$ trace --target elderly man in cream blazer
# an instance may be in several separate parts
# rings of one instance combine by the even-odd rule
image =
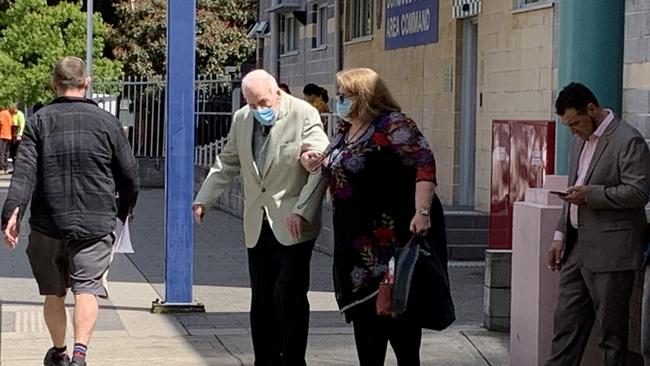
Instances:
[[[281,91],[273,77],[263,70],[255,70],[246,75],[242,81],[242,89],[247,105],[235,113],[226,145],[209,173],[196,197],[193,209],[196,221],[200,223],[204,214],[237,175],[242,175],[245,195],[244,216],[245,241],[247,247],[252,296],[250,319],[256,366],[269,365],[291,365],[304,366],[309,324],[309,306],[307,295],[309,284],[311,254],[320,229],[321,204],[325,190],[320,174],[309,174],[298,161],[302,151],[323,152],[328,144],[318,111],[306,102]]]

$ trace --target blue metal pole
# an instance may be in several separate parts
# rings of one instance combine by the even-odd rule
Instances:
[[[569,0],[558,2],[560,21],[559,68],[559,85],[560,89],[572,81],[581,82],[592,90],[602,106],[610,108],[620,117],[622,109],[623,64],[625,8],[625,1],[599,0]],[[568,159],[570,148],[570,130],[560,125],[556,130],[556,174],[568,174]]]
[[[165,184],[165,246],[166,250],[165,269],[165,289],[166,305],[193,303],[192,289],[193,279],[193,227],[191,209],[193,194],[194,145],[195,79],[195,0],[168,0],[167,33],[168,44],[167,48],[166,157]]]

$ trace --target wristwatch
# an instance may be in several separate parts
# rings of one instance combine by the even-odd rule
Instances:
[[[421,215],[425,216],[429,216],[429,209],[427,208],[419,208],[421,209],[417,209],[417,213],[419,213]]]

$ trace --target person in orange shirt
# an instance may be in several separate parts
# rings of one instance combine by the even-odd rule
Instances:
[[[12,130],[13,118],[9,110],[3,107],[4,108],[0,108],[0,174],[7,174],[8,165],[9,149],[12,139]]]

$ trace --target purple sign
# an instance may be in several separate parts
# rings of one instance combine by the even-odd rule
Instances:
[[[385,38],[385,49],[388,50],[415,46],[438,42],[439,0],[386,0],[386,8],[385,15],[386,19]]]

